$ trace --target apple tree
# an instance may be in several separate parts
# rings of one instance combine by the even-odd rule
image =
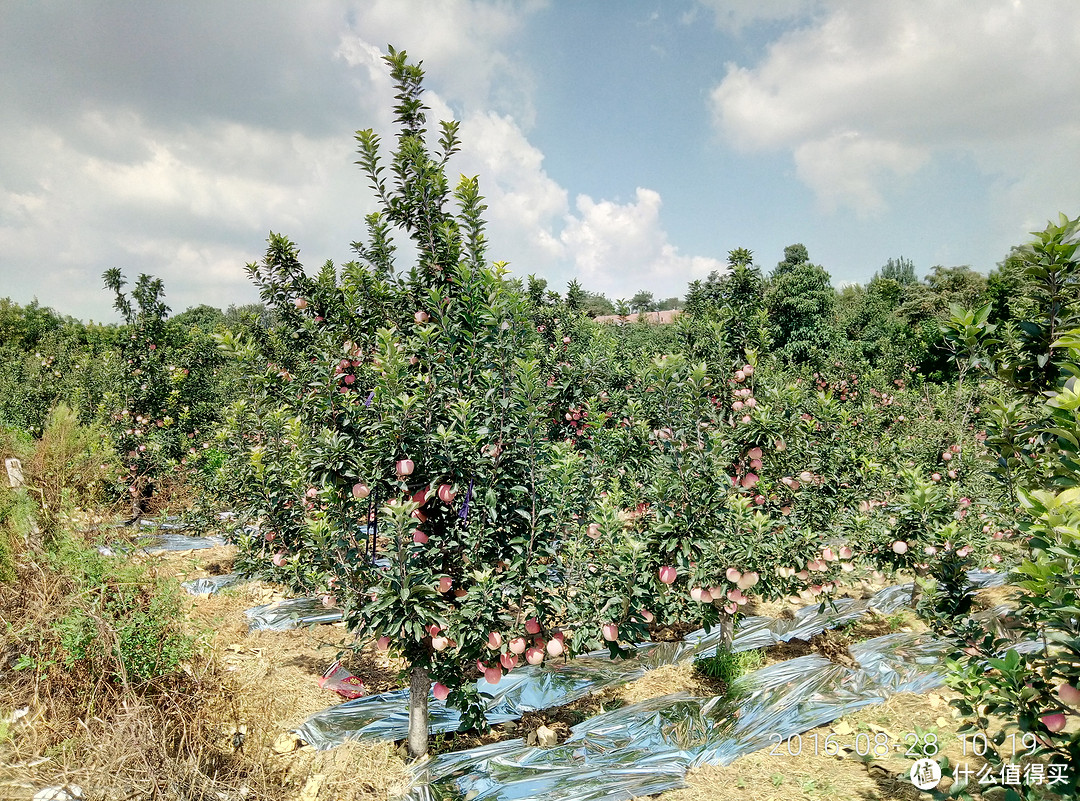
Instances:
[[[238,536],[247,563],[294,588],[322,594],[327,604],[343,607],[348,627],[404,659],[411,693],[409,751],[416,757],[426,752],[428,692],[464,711],[464,725],[483,723],[475,676],[493,683],[525,661],[534,664],[600,643],[600,625],[583,626],[569,639],[564,623],[582,618],[554,588],[565,583],[558,549],[573,510],[559,503],[574,480],[573,461],[549,440],[552,390],[540,368],[546,356],[526,299],[506,278],[506,266],[487,262],[482,200],[476,179],[463,176],[452,190],[445,169],[458,148],[457,123],[443,122],[434,152],[428,143],[421,68],[392,47],[385,58],[396,85],[396,149],[384,162],[380,139],[371,129],[357,132],[360,164],[380,207],[367,217],[366,239],[353,245],[358,258],[339,269],[329,262],[314,277],[304,273],[295,244],[272,234],[265,259],[248,270],[279,322],[259,336],[221,336],[221,345],[242,361],[252,392],[230,410],[220,445],[226,455],[218,477],[221,490],[256,528]],[[396,265],[399,248],[414,258],[409,271],[400,274]]]

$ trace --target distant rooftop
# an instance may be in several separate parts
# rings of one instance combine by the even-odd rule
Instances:
[[[668,311],[633,313],[623,317],[616,315],[606,315],[594,317],[595,321],[602,323],[607,323],[620,324],[637,322],[639,319],[651,324],[668,324],[673,322],[675,317],[683,312],[680,310],[666,310]]]

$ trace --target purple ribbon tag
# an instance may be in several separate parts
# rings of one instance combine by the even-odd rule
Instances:
[[[458,515],[463,521],[467,520],[467,516],[469,508],[469,505],[473,491],[473,480],[470,478],[470,484],[462,507]]]
[[[365,406],[370,407],[373,400],[375,394],[374,390],[371,390],[365,401]]]

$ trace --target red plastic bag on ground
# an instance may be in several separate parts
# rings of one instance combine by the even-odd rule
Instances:
[[[318,680],[319,686],[324,689],[332,690],[347,699],[359,698],[365,694],[363,682],[359,677],[355,676],[341,666],[339,660],[334,662]]]

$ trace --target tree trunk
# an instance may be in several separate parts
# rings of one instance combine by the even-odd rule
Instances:
[[[417,759],[426,756],[428,749],[428,697],[431,685],[430,678],[425,668],[415,666],[411,669],[410,681],[409,724],[407,747],[409,756]]]
[[[925,568],[914,568],[915,576],[913,582],[913,586],[909,601],[911,607],[914,609],[918,601],[920,594],[920,586],[918,580],[920,577],[924,577],[928,572]]]
[[[719,648],[725,651],[730,652],[733,640],[734,626],[734,615],[730,614],[723,610],[720,617],[721,637],[721,643]]]

